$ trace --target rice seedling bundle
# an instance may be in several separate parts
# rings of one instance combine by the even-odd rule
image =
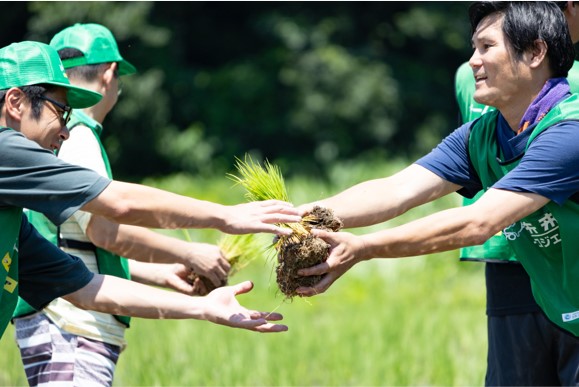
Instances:
[[[224,257],[230,263],[230,269],[228,277],[231,277],[247,266],[251,261],[263,254],[263,248],[257,241],[256,234],[247,234],[243,235],[224,235],[217,243]],[[200,295],[204,295],[219,287],[227,285],[228,281],[224,280],[219,286],[215,286],[209,279],[192,271],[187,278],[187,279],[194,287],[197,281],[201,281],[207,291],[200,292]],[[189,241],[190,241],[188,234],[186,234]]]
[[[276,282],[281,292],[290,299],[297,295],[296,291],[300,286],[310,287],[321,280],[322,276],[311,276],[305,277],[297,274],[299,269],[313,266],[325,261],[329,254],[329,245],[321,239],[312,235],[311,229],[316,228],[331,231],[339,231],[343,225],[340,219],[334,216],[333,210],[316,206],[311,213],[305,215],[299,223],[280,224],[280,226],[291,229],[292,233],[289,235],[279,236],[272,245],[277,253]],[[236,159],[236,168],[241,176],[229,175],[231,179],[246,189],[246,198],[250,201],[255,201],[275,199],[290,202],[289,198],[281,172],[277,166],[273,165],[266,160],[263,166],[253,161],[250,156],[246,156],[244,161]]]

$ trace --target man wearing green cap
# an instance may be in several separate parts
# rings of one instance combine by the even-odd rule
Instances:
[[[185,280],[192,267],[195,273],[208,279],[216,288],[226,282],[229,264],[217,246],[198,243],[190,243],[134,226],[122,226],[82,211],[77,211],[58,228],[43,215],[36,212],[28,212],[28,219],[44,236],[65,251],[78,257],[93,271],[159,286],[170,286],[177,290],[190,294],[205,294],[202,281],[197,280],[195,288]],[[89,381],[107,385],[112,381],[116,362],[122,349],[126,344],[124,338],[125,329],[129,326],[129,318],[80,309],[59,297],[38,313],[20,298],[14,317],[18,343],[29,380],[35,380],[40,373],[47,380],[68,378],[80,383],[83,376],[91,375]],[[59,158],[72,164],[92,169],[104,176],[112,178],[111,169],[106,152],[100,140],[103,121],[117,102],[119,87],[118,77],[135,73],[135,68],[120,55],[114,35],[105,27],[97,24],[77,24],[63,30],[54,36],[50,45],[58,51],[71,83],[102,94],[104,98],[95,105],[82,110],[75,110],[67,126],[71,137],[64,142],[59,152]],[[41,357],[47,344],[54,348],[51,357]],[[79,343],[90,342],[84,351],[79,351]],[[138,261],[152,261],[166,264],[143,263]],[[54,333],[50,336],[45,335],[46,328]],[[136,259],[129,261],[121,256]],[[86,356],[87,350],[92,356]]]
[[[0,255],[3,259],[0,280],[5,283],[0,296],[0,334],[4,331],[13,311],[18,295],[39,311],[57,297],[62,297],[77,306],[114,314],[148,318],[188,318],[205,319],[218,324],[264,332],[286,331],[285,326],[268,323],[265,319],[276,320],[282,316],[247,310],[237,303],[235,296],[249,291],[253,285],[249,281],[235,286],[220,288],[201,298],[161,290],[111,276],[91,273],[81,261],[64,252],[41,237],[22,214],[22,207],[43,213],[57,226],[80,209],[119,223],[159,228],[215,228],[227,233],[250,233],[259,232],[288,233],[274,224],[299,221],[299,212],[286,203],[274,201],[228,206],[198,200],[143,186],[110,180],[93,171],[61,161],[53,153],[70,134],[66,128],[72,108],[85,108],[99,102],[99,93],[70,85],[56,51],[48,45],[36,42],[20,42],[0,49],[0,151],[3,156],[0,168],[0,221],[2,225],[0,236]]]

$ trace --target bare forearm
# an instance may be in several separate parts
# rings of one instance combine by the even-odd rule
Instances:
[[[496,228],[485,222],[474,222],[464,211],[459,208],[440,212],[398,227],[362,236],[362,241],[365,247],[362,256],[369,258],[378,257],[387,258],[408,257],[452,250],[463,247],[476,245],[484,243],[488,238],[496,232]]]
[[[232,234],[240,234],[266,232],[288,235],[292,231],[287,228],[281,227],[277,224],[297,222],[301,219],[299,211],[286,202],[271,200],[228,206],[187,197],[140,185],[112,181],[107,188],[91,201],[83,206],[82,210],[105,217],[116,223],[156,228],[213,228]]]
[[[94,310],[111,314],[153,319],[207,319],[205,315],[205,299],[187,296],[179,293],[167,291],[110,276],[96,275],[92,281],[82,289],[65,297],[69,301],[81,308]]]
[[[549,200],[539,195],[528,193],[520,193],[491,189],[476,202],[472,205],[442,211],[395,228],[367,235],[362,237],[366,250],[363,255],[371,257],[404,257],[446,251],[468,246],[481,244],[501,230],[544,206]]]
[[[156,264],[139,262],[131,259],[129,262],[130,273],[132,281],[138,282],[142,284],[158,286],[164,286],[163,279],[157,274],[161,272],[161,267],[165,264]]]
[[[87,228],[87,235],[93,244],[99,247],[112,252],[118,255],[143,262],[170,263],[179,262],[189,264],[186,253],[190,248],[188,243],[179,239],[169,237],[142,227],[126,225],[120,225],[98,216],[93,216]]]
[[[109,218],[119,223],[148,227],[173,229],[178,228],[220,228],[223,218],[224,206],[214,203],[186,197],[150,187],[114,181],[97,198],[84,206],[83,210]]]
[[[336,215],[342,219],[346,228],[367,226],[383,222],[396,217],[415,207],[455,191],[460,187],[442,179],[424,168],[417,165],[412,165],[392,176],[386,178],[371,180],[356,185],[334,196],[316,203],[326,207],[333,209]]]

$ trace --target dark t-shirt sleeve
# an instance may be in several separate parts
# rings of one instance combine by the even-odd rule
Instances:
[[[90,272],[81,260],[64,252],[41,236],[23,214],[19,240],[19,295],[34,308],[41,309],[53,300],[76,291],[85,286],[92,280],[94,273]]]
[[[442,178],[452,183],[459,185],[463,188],[458,191],[459,194],[471,198],[481,190],[482,186],[479,178],[472,166],[470,162],[467,148],[471,121],[455,130],[449,135],[434,149],[428,154],[415,162],[418,165],[422,166]]]
[[[527,192],[539,194],[557,203],[561,204],[574,194],[579,191],[579,122],[569,121],[558,124],[547,129],[535,138],[525,153],[518,166],[496,183],[492,188],[503,189],[518,192]]]
[[[107,187],[111,180],[103,177],[94,171],[66,163],[58,159],[52,152],[45,150],[16,131],[10,130],[0,131],[0,206],[9,206],[26,208],[43,213],[54,223],[58,225],[62,223],[81,207],[96,197]]]

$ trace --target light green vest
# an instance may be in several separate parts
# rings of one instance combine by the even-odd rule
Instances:
[[[504,235],[530,277],[534,297],[548,317],[557,325],[579,336],[579,205],[570,199],[561,206],[551,201],[542,208],[505,229]],[[472,126],[469,141],[469,150],[471,161],[481,180],[483,187],[489,187],[518,165],[521,159],[502,166],[497,160],[496,124],[498,115],[496,111],[485,114]],[[553,108],[536,126],[527,143],[527,149],[533,140],[542,132],[551,126],[564,120],[579,121],[579,95],[574,94]]]
[[[106,274],[126,279],[130,279],[128,263],[127,259],[119,256],[110,252],[94,246],[98,269],[100,274]],[[112,172],[108,157],[100,139],[102,131],[102,126],[97,122],[79,110],[74,110],[69,126],[70,130],[79,125],[85,126],[91,129],[100,147],[102,156],[107,172],[108,177],[112,180]],[[54,244],[60,247],[59,235],[59,231],[58,227],[42,214],[34,211],[27,211],[26,214],[29,220],[34,226],[43,236]],[[14,317],[19,317],[36,312],[36,310],[26,303],[23,299],[19,298]],[[130,323],[130,317],[124,316],[115,316],[116,319],[128,327]]]

